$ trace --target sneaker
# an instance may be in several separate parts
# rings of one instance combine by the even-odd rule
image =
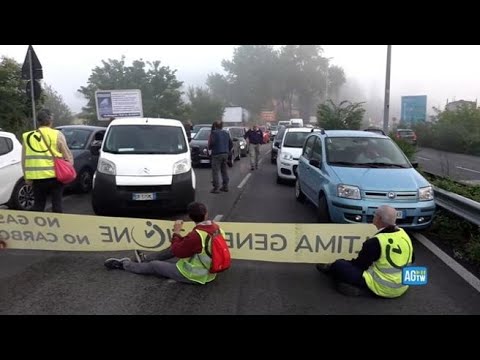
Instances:
[[[316,264],[316,268],[319,272],[324,273],[328,273],[330,269],[331,265],[332,264],[326,264],[318,263],[320,264]]]
[[[132,261],[128,258],[120,258],[122,259],[114,258],[109,258],[104,262],[104,266],[108,268],[109,269],[118,269],[123,270],[124,268],[123,264],[127,261]]]
[[[227,186],[223,186],[220,190],[220,191],[225,192],[229,192],[229,190]]]
[[[220,192],[218,188],[214,188],[209,192],[215,194],[221,193]]]
[[[361,296],[368,296],[371,294],[370,293],[367,289],[363,289],[346,283],[341,282],[337,284],[337,290],[341,293],[346,296],[352,296],[356,297]]]
[[[143,253],[138,250],[136,250],[134,251],[136,260],[137,263],[141,263],[146,262],[146,257]]]

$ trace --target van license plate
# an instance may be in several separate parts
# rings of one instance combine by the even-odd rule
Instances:
[[[396,214],[396,218],[399,219],[403,219],[404,217],[404,212],[402,211],[397,211]]]
[[[155,200],[156,196],[155,197],[155,193],[134,193],[133,196],[133,200],[136,201],[144,201]]]

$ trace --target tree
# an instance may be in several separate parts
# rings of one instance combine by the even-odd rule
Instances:
[[[232,92],[232,85],[225,76],[217,73],[207,75],[206,84],[212,97],[228,105],[233,105]]]
[[[222,65],[227,73],[226,80],[231,86],[231,98],[235,105],[244,107],[257,114],[273,99],[274,80],[278,63],[278,52],[270,45],[242,45],[234,50],[234,54],[232,60],[223,60]]]
[[[102,60],[102,66],[94,68],[90,76],[86,87],[81,87],[78,91],[83,94],[88,101],[87,106],[82,109],[91,123],[95,122],[96,117],[95,91],[102,90],[140,89],[142,93],[143,108],[145,117],[155,117],[184,119],[186,114],[186,109],[184,104],[181,99],[182,93],[181,89],[183,82],[177,80],[176,75],[176,70],[172,70],[168,67],[164,66],[160,66],[160,61],[144,62],[142,59],[133,61],[131,66],[125,66],[125,58],[123,55],[121,60],[108,59],[107,61]]]
[[[21,80],[21,65],[11,58],[6,57],[2,57],[0,64],[0,126],[3,130],[15,133],[19,137],[22,132],[32,129],[33,125],[31,120],[32,114],[31,107],[31,103],[26,94],[26,81]],[[37,111],[42,106],[43,100],[43,95],[36,103]]]
[[[188,90],[187,94],[190,102],[189,107],[189,114],[190,118],[194,124],[203,123],[210,123],[216,120],[221,120],[224,110],[224,105],[221,101],[214,99],[208,91],[200,87],[195,88],[191,86]]]
[[[352,103],[349,101],[343,101],[337,106],[333,101],[329,100],[326,103],[319,105],[317,114],[319,126],[327,130],[342,130],[346,129],[351,130],[359,130],[366,110],[362,107],[364,103]]]
[[[50,86],[46,85],[44,90],[45,98],[44,107],[50,110],[54,117],[54,126],[68,125],[72,124],[73,119],[73,115],[69,107],[65,103],[60,95]]]

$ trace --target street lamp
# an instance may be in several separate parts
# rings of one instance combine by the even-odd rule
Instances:
[[[390,100],[390,76],[391,70],[390,72],[391,66],[391,45],[387,45],[387,57],[386,78],[385,89],[384,110],[384,114],[383,129],[386,135],[388,133],[389,110]]]

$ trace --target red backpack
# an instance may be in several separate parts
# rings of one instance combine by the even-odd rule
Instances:
[[[231,264],[231,257],[230,253],[229,248],[224,237],[219,229],[211,234],[209,233],[205,241],[205,251],[212,260],[210,270],[209,268],[210,273],[217,273],[222,272],[230,268]]]

